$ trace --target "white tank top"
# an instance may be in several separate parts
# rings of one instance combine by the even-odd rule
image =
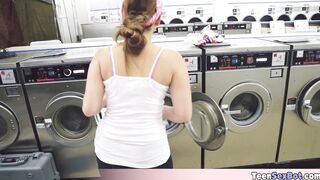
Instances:
[[[170,158],[170,150],[165,126],[162,117],[162,113],[165,95],[169,86],[165,86],[152,79],[153,73],[163,49],[161,49],[154,61],[148,77],[143,77],[121,76],[117,75],[111,46],[110,50],[113,72],[113,76],[104,81],[105,89],[107,96],[107,110],[103,118],[98,124],[94,143],[95,145],[95,152],[98,158],[105,163],[136,168],[152,168],[163,164]]]

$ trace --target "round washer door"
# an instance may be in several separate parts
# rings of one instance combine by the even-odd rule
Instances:
[[[15,142],[18,137],[19,133],[19,124],[17,119],[14,115],[9,109],[4,106],[0,105],[0,151],[4,150]]]
[[[305,122],[311,126],[318,127],[320,127],[320,79],[316,79],[305,86],[298,96],[299,98],[297,110],[300,116]]]
[[[54,139],[58,142],[64,145],[71,146],[79,146],[87,144],[91,142],[94,138],[96,126],[96,122],[99,120],[99,116],[91,117],[87,117],[83,114],[82,109],[83,94],[78,93],[74,92],[65,92],[67,93],[62,93],[54,97],[48,104],[46,108],[46,121],[51,121],[51,125],[47,127],[47,129]]]
[[[202,93],[194,92],[192,94],[193,110],[191,122],[185,123],[186,128],[193,139],[198,145],[207,150],[211,150],[211,151],[219,149],[223,144],[225,140],[225,134],[226,130],[225,121],[223,114],[218,105],[208,96]]]
[[[240,133],[241,132],[246,132],[251,130],[262,124],[263,120],[263,116],[270,111],[272,101],[271,96],[268,90],[260,84],[252,82],[242,83],[237,85],[233,87],[225,94],[221,100],[220,104],[221,108],[225,115],[227,122],[228,120],[227,126],[231,131]]]

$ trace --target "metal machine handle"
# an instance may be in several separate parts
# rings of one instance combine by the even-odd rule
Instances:
[[[215,128],[215,137],[219,137],[225,133],[226,129],[225,127],[219,126]]]
[[[241,110],[237,110],[229,111],[229,105],[225,104],[221,106],[222,111],[226,114],[229,115],[241,114],[243,112]]]
[[[51,127],[53,122],[51,118],[46,118],[45,120],[44,118],[44,123],[46,128],[50,128]]]
[[[15,166],[16,166],[26,163],[27,159],[28,161],[29,156],[24,156],[26,157],[15,158],[15,161],[13,162],[2,162],[7,158],[3,158],[0,163],[0,167]]]
[[[313,107],[310,105],[310,100],[305,100],[304,103],[304,113],[303,113],[304,115],[305,121],[308,121],[306,122],[310,121],[310,118],[312,110]]]

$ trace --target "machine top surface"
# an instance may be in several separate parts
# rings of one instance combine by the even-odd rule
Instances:
[[[44,66],[53,65],[71,64],[84,63],[89,63],[92,59],[93,58],[95,53],[98,49],[99,48],[80,48],[78,49],[57,50],[52,51],[48,51],[42,54],[40,54],[20,63],[21,67]]]
[[[270,41],[278,42],[286,44],[291,45],[293,46],[293,50],[304,49],[320,49],[320,36],[310,36],[300,35],[302,36],[278,37],[262,38],[262,39]]]
[[[200,55],[202,54],[202,50],[199,48],[195,46],[190,42],[186,41],[175,41],[167,42],[163,41],[165,42],[157,42],[156,44],[161,47],[163,47],[167,49],[171,49],[177,51],[183,56],[187,56]]]
[[[291,46],[280,43],[273,42],[265,40],[250,38],[244,38],[242,39],[225,39],[224,43],[228,43],[231,45],[230,46],[210,47],[205,47],[206,53],[209,54],[216,54],[216,53],[220,54],[224,53],[228,54],[233,53],[245,53],[256,52],[277,51],[289,51]]]
[[[0,69],[3,69],[16,68],[16,64],[19,62],[26,60],[33,57],[34,56],[35,56],[39,53],[22,53],[18,54],[14,57],[7,58],[3,59],[0,59]]]
[[[102,40],[95,42],[91,42],[73,43],[55,44],[43,45],[25,46],[18,46],[7,48],[8,51],[13,52],[19,53],[30,52],[37,52],[53,50],[72,49],[82,48],[95,47],[101,47],[110,46],[114,44],[116,42],[112,41],[100,41]]]

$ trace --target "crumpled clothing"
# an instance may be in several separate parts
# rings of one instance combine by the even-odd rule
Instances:
[[[204,46],[208,44],[218,43],[222,43],[224,40],[224,36],[225,35],[216,33],[210,29],[210,25],[209,25],[205,27],[201,32],[200,36],[197,41],[198,45],[197,43],[196,45]]]

